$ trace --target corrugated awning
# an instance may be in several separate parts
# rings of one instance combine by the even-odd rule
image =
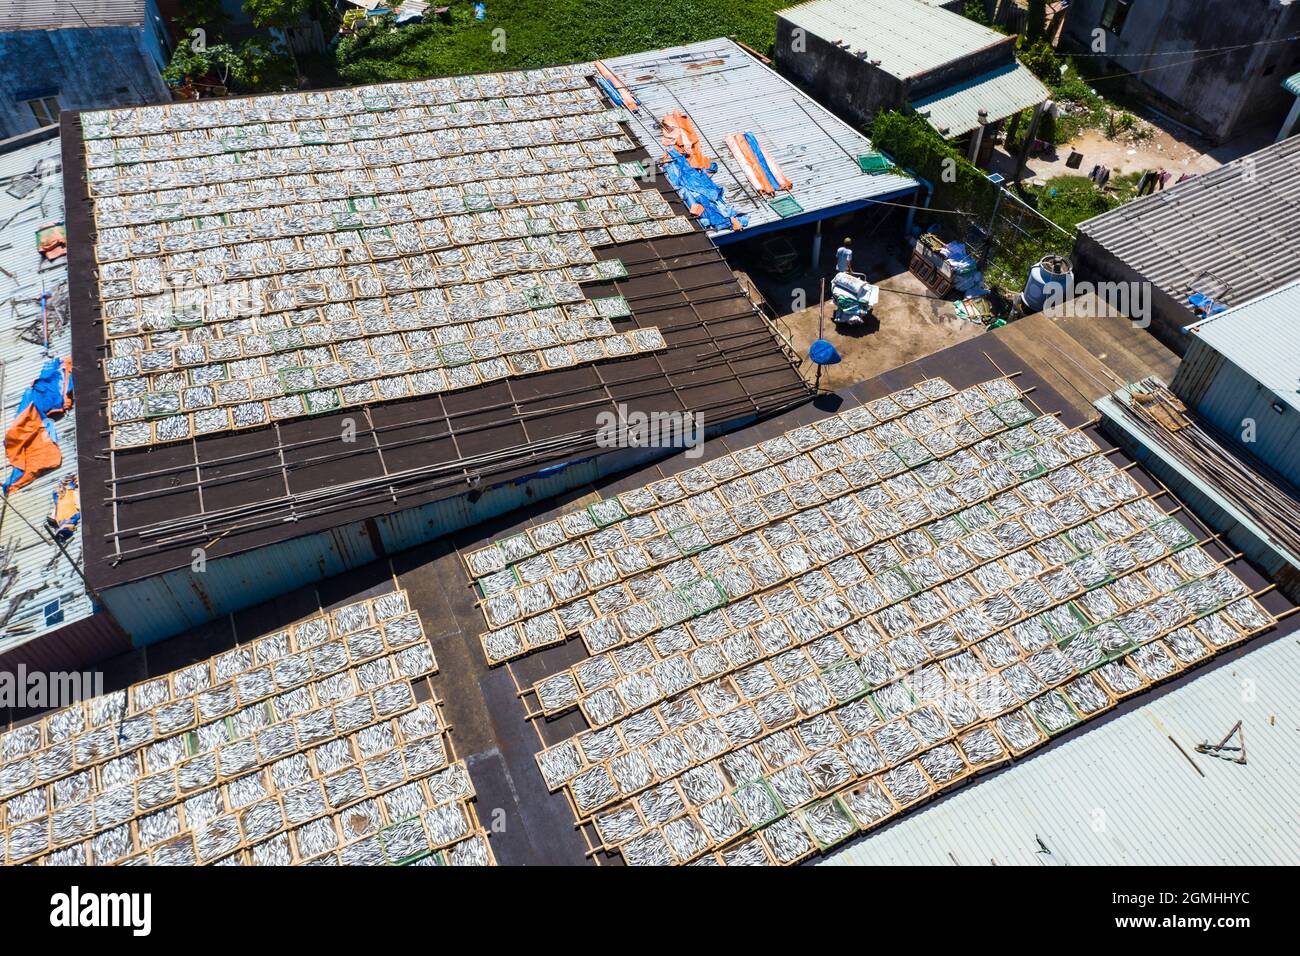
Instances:
[[[979,124],[978,111],[985,109],[989,123],[997,122],[1047,99],[1050,93],[1029,69],[1018,63],[1011,63],[911,103],[913,109],[927,119],[933,127],[946,137],[957,137],[976,129]]]
[[[1283,80],[1282,87],[1288,92],[1294,95],[1300,96],[1300,71]]]

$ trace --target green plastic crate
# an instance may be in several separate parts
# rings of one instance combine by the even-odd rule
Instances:
[[[857,162],[862,172],[869,174],[877,174],[890,171],[893,167],[891,162],[883,155],[877,152],[871,152],[857,156]]]
[[[787,218],[803,212],[803,207],[791,196],[783,196],[769,202],[770,208],[782,218]]]

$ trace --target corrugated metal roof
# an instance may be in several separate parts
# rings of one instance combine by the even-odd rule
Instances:
[[[1029,69],[1018,63],[1012,63],[958,84],[930,96],[912,102],[911,106],[945,136],[959,136],[977,128],[979,124],[978,110],[986,109],[988,123],[997,122],[1047,99],[1050,93]]]
[[[1300,258],[1293,254],[1296,223],[1300,222],[1300,136],[1294,136],[1177,185],[1136,200],[1080,224],[1077,230],[1184,305],[1188,294],[1200,288],[1228,305],[1242,303],[1300,277]],[[1226,292],[1215,295],[1214,285],[1226,285]]]
[[[833,865],[1157,865],[1291,864],[1300,856],[1300,761],[1297,757],[1297,708],[1300,703],[1300,642],[1293,633],[1201,675],[1160,697],[911,814],[821,861]],[[1220,741],[1239,719],[1243,722],[1248,763],[1244,766],[1194,752],[1197,743]]]
[[[10,0],[0,11],[0,32],[39,29],[57,29],[140,25],[145,20],[145,0]]]
[[[1189,327],[1187,331],[1200,337],[1202,341],[1270,390],[1294,409],[1300,410],[1300,279]]]
[[[852,52],[866,50],[868,60],[880,61],[879,68],[901,80],[926,72],[1004,40],[1005,36],[951,11],[916,0],[814,0],[776,12],[777,16],[828,42],[844,41]]]
[[[663,153],[657,119],[674,110],[687,112],[706,139],[705,150],[719,163],[713,179],[725,189],[725,198],[749,217],[749,229],[782,219],[750,184],[726,147],[725,136],[744,131],[753,132],[772,153],[794,185],[789,194],[809,213],[914,189],[917,183],[909,177],[895,173],[865,174],[858,165],[857,156],[873,150],[870,140],[830,113],[771,69],[758,62],[730,39],[716,39],[668,49],[619,57],[604,61],[643,104],[633,115],[630,128],[653,157]]]
[[[18,402],[47,359],[40,342],[42,292],[50,293],[50,308],[66,310],[66,258],[47,263],[37,251],[36,229],[65,219],[59,140],[51,127],[50,138],[0,155],[0,360],[3,378],[0,399],[0,434],[13,422]],[[63,461],[62,467],[9,494],[8,502],[36,531],[13,514],[6,514],[0,528],[0,551],[11,549],[0,573],[0,622],[0,650],[90,615],[93,609],[80,577],[57,547],[42,531],[55,487],[64,476],[77,473],[74,415],[66,414],[56,424]],[[65,356],[70,353],[70,333],[66,319],[50,344],[50,355]],[[81,563],[80,531],[65,545],[74,562]],[[47,619],[44,606],[58,600],[63,619]],[[0,474],[9,475],[8,462],[0,458]],[[36,343],[23,335],[35,335]]]
[[[1300,71],[1286,78],[1282,84],[1283,88],[1288,92],[1294,95],[1300,96]]]

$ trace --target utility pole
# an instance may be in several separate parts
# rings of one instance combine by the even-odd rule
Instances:
[[[1012,183],[1019,183],[1021,176],[1023,175],[1029,152],[1036,137],[1043,113],[1054,108],[1053,102],[1049,99],[1039,104],[1036,108],[1027,131],[1025,140],[1017,160],[1016,168],[1012,179]]]
[[[987,174],[988,180],[994,184],[996,190],[995,199],[986,232],[986,239],[983,245],[978,262],[978,268],[982,271],[986,266],[993,240],[997,217],[1004,193],[1003,178],[998,173]]]
[[[972,165],[979,166],[979,155],[988,121],[988,114],[986,109],[981,108],[978,112],[978,125],[971,135],[968,158]]]

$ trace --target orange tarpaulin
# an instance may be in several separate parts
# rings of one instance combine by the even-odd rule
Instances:
[[[61,465],[62,459],[58,444],[51,438],[41,414],[34,405],[29,404],[13,423],[5,434],[5,451],[9,462],[15,468],[21,470],[22,474],[7,490],[21,488],[43,474]]]
[[[751,184],[762,193],[773,196],[778,190],[788,190],[792,188],[792,184],[772,157],[765,153],[761,158],[756,152],[745,134],[730,134],[725,140],[734,157],[741,166]],[[763,169],[766,162],[767,170]]]
[[[674,149],[685,157],[692,168],[707,171],[713,164],[713,160],[707,157],[702,150],[702,138],[696,126],[686,114],[679,112],[672,112],[661,118],[661,141],[666,150]]]

